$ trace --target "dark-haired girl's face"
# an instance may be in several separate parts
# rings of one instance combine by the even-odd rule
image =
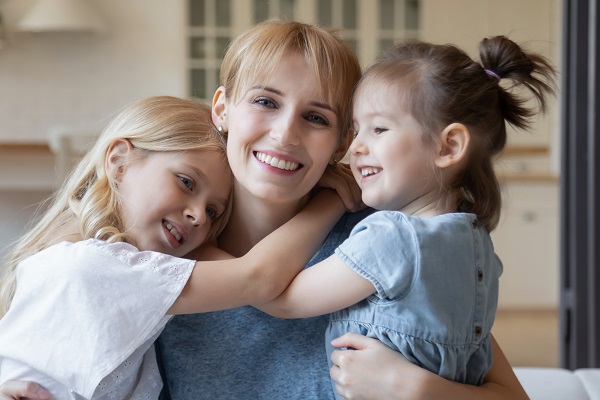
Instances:
[[[355,94],[353,112],[353,122],[356,136],[350,148],[351,156],[351,166],[354,176],[362,190],[362,197],[365,204],[380,210],[396,210],[414,213],[429,207],[437,180],[434,171],[432,151],[424,142],[421,124],[409,113],[403,103],[399,87],[381,82],[361,85]]]

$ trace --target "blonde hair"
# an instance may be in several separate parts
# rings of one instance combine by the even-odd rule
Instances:
[[[283,57],[291,53],[301,55],[310,67],[325,97],[333,107],[339,120],[338,133],[341,139],[345,138],[350,128],[351,120],[351,98],[356,83],[360,77],[361,69],[357,57],[349,46],[335,33],[315,26],[293,21],[268,20],[251,28],[237,37],[230,43],[223,60],[220,72],[220,80],[231,100],[236,103],[249,89],[260,74],[270,75]]]
[[[226,143],[212,123],[210,107],[195,101],[166,96],[156,96],[132,103],[114,118],[103,131],[93,147],[73,170],[59,191],[49,200],[50,206],[41,219],[20,239],[6,259],[0,283],[0,318],[7,312],[16,288],[16,268],[20,261],[46,248],[52,241],[56,240],[61,228],[69,222],[76,221],[82,239],[95,238],[111,242],[125,241],[133,242],[124,230],[118,210],[119,197],[112,187],[106,173],[105,162],[109,146],[117,139],[127,139],[143,159],[154,152],[178,152],[194,150],[217,152],[226,160]],[[211,226],[207,240],[216,237],[223,229],[231,211],[231,197],[226,210]],[[227,169],[223,174],[231,173]]]

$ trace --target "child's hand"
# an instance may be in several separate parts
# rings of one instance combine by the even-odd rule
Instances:
[[[348,164],[339,163],[334,166],[328,166],[325,171],[318,184],[324,188],[329,188],[335,190],[342,200],[347,210],[354,212],[364,208],[365,206],[362,202],[360,188],[355,180]]]
[[[21,381],[8,381],[0,384],[0,399],[5,400],[19,399],[23,398],[34,399],[50,399],[50,393],[36,383]]]

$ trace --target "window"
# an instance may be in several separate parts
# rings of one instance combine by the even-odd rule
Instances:
[[[340,34],[356,52],[363,66],[368,65],[385,49],[397,42],[418,39],[419,29],[419,0],[188,0],[189,83],[190,95],[204,99],[210,99],[219,84],[219,67],[228,44],[234,37],[252,25],[271,18],[276,18],[301,21],[314,24],[327,28],[339,30]]]

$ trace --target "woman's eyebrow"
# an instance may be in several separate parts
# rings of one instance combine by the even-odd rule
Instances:
[[[276,89],[271,87],[265,86],[257,86],[259,85],[251,87],[251,90],[264,90],[278,95],[285,98],[285,94],[279,90]],[[322,108],[329,111],[334,112],[336,111],[329,104],[321,102],[315,101],[310,101],[309,104],[316,107]]]

